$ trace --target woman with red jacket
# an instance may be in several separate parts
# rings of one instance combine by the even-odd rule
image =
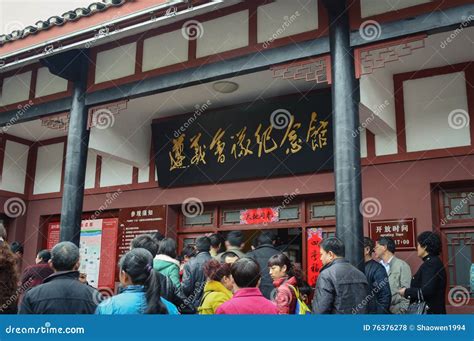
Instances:
[[[41,250],[37,255],[35,260],[35,264],[27,267],[24,271],[21,278],[21,288],[25,291],[30,289],[43,283],[44,279],[53,274],[53,270],[48,263],[51,258],[51,254],[49,250]]]
[[[272,278],[275,289],[272,294],[272,301],[276,304],[279,314],[296,314],[297,298],[296,293],[299,289],[297,288],[304,286],[304,282],[299,271],[296,271],[291,263],[290,259],[282,252],[271,257],[268,262],[269,271]]]

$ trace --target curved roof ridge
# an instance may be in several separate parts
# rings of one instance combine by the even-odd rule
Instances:
[[[0,35],[0,47],[7,43],[15,41],[48,29],[55,26],[62,26],[68,22],[77,21],[84,17],[88,17],[95,14],[106,10],[113,7],[118,7],[131,0],[102,0],[99,2],[97,1],[92,3],[86,7],[79,7],[73,10],[67,11],[60,15],[54,15],[45,20],[39,20],[34,25],[30,25],[21,30],[15,30],[9,33]]]

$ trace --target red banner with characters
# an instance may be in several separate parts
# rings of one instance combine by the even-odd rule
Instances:
[[[273,208],[269,207],[267,208],[259,208],[242,210],[240,213],[240,224],[260,224],[276,222],[279,220],[279,213],[278,208]]]
[[[308,228],[307,231],[307,275],[308,283],[311,287],[315,286],[317,278],[322,267],[322,263],[320,259],[320,243],[322,240],[322,228]]]
[[[115,288],[115,270],[117,267],[116,258],[118,230],[118,218],[108,218],[102,220],[102,235],[101,246],[100,271],[98,279],[98,284],[100,288]]]
[[[60,240],[60,223],[58,222],[48,223],[47,236],[47,244],[46,249],[51,250]]]

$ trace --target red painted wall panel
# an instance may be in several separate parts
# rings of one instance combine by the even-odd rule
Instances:
[[[411,162],[392,163],[374,166],[366,166],[362,168],[363,198],[371,197],[376,198],[381,204],[380,214],[371,219],[417,218],[417,233],[432,229],[431,183],[459,181],[474,181],[469,171],[474,169],[474,155],[462,157],[433,159]],[[229,183],[213,186],[196,186],[164,190],[157,188],[122,192],[110,205],[108,209],[116,209],[126,207],[167,204],[165,205],[178,205],[189,197],[197,197],[205,203],[212,202],[223,202],[243,200],[257,202],[263,198],[281,197],[298,189],[300,196],[305,196],[333,192],[333,180],[332,173],[282,178]],[[30,201],[28,206],[25,225],[15,227],[25,229],[24,234],[25,249],[24,266],[32,262],[36,253],[42,246],[44,230],[39,229],[42,216],[55,215],[60,214],[61,198]],[[105,194],[85,196],[84,211],[94,211],[108,199]],[[406,259],[415,271],[421,263],[414,252],[399,252],[400,257]],[[364,218],[364,230],[368,234],[368,218]],[[463,167],[459,166],[458,162],[462,162]]]

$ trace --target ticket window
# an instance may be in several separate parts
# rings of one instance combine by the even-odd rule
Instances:
[[[272,229],[273,232],[276,233],[277,239],[275,243],[275,247],[280,250],[288,256],[292,262],[296,263],[301,265],[302,261],[302,228],[279,228],[277,229]],[[242,231],[246,238],[245,237],[246,242],[243,251],[248,252],[252,250],[252,242],[263,232],[269,230],[245,230],[247,231]]]
[[[303,257],[303,249],[302,228],[279,228],[277,229],[272,229],[271,231],[275,232],[277,236],[275,247],[280,250],[289,257],[293,264],[302,269]],[[245,245],[242,250],[243,252],[247,253],[251,251],[254,239],[258,238],[261,233],[268,230],[241,230],[244,235],[244,239]]]
[[[276,247],[285,253],[289,257],[293,264],[298,265],[301,269],[303,260],[303,249],[302,228],[291,228],[287,229],[277,229],[277,238]]]
[[[298,264],[302,263],[302,228],[281,228],[272,230],[277,234],[277,240],[275,246],[289,257],[291,261]],[[246,253],[252,251],[252,243],[264,230],[256,230],[241,230],[244,236],[244,242],[245,244],[242,251]],[[183,234],[179,236],[179,252],[187,245],[195,245],[196,239],[205,235],[208,233],[198,233],[194,234]],[[231,231],[227,231],[225,232],[221,232],[224,238],[226,234]]]
[[[270,230],[276,233],[277,239],[274,246],[288,256],[293,264],[300,269],[303,268],[303,243],[302,228],[278,228]],[[252,250],[252,243],[254,239],[258,237],[261,233],[269,230],[244,230],[243,233],[245,237],[245,246],[242,250],[247,253]]]

